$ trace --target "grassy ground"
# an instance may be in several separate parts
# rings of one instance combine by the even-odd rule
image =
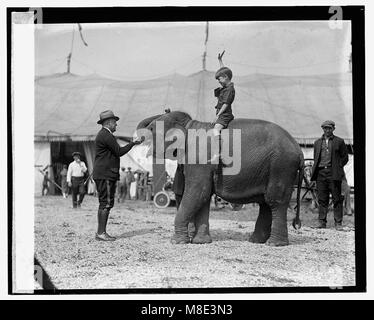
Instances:
[[[211,210],[210,226],[213,243],[205,245],[172,245],[169,240],[173,232],[173,222],[176,208],[157,209],[150,203],[139,201],[129,201],[115,205],[110,215],[107,229],[110,234],[119,238],[114,242],[99,242],[94,239],[97,224],[96,217],[98,199],[87,195],[81,209],[72,209],[71,200],[55,196],[35,197],[35,254],[55,285],[59,289],[147,288],[263,287],[324,286],[350,286],[355,284],[354,217],[344,217],[344,231],[337,231],[331,227],[333,223],[333,213],[329,214],[328,229],[322,230],[311,228],[317,222],[317,214],[309,210],[307,206],[303,207],[301,215],[303,226],[299,231],[289,227],[290,246],[276,248],[248,242],[248,235],[253,232],[257,213],[257,206],[247,205],[242,211],[234,212],[229,209]],[[293,217],[292,211],[289,215],[289,222]]]

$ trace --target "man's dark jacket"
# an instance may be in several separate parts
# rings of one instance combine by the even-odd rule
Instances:
[[[336,136],[333,136],[332,139],[331,162],[332,180],[339,180],[341,181],[344,175],[344,171],[343,167],[347,164],[348,160],[348,153],[347,148],[344,142],[344,140]],[[311,180],[314,181],[317,179],[318,171],[318,167],[320,160],[322,142],[324,138],[323,136],[314,142],[314,164],[312,170]]]
[[[119,180],[120,157],[129,152],[134,145],[133,141],[123,147],[120,147],[115,138],[106,128],[102,128],[97,135],[95,140],[96,152],[94,164],[93,175],[93,179],[115,180]]]

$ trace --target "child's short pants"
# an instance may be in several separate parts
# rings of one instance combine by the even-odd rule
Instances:
[[[215,122],[220,124],[224,127],[222,128],[227,128],[228,125],[230,121],[231,121],[235,118],[234,117],[231,113],[224,113],[219,116],[217,121]]]

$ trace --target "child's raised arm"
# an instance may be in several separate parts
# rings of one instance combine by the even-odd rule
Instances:
[[[225,52],[225,50],[220,54],[219,52],[218,57],[219,63],[221,68],[225,66],[224,65],[222,61],[222,58]]]

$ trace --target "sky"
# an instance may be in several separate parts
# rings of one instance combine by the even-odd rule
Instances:
[[[66,58],[72,49],[71,73],[86,75],[95,73],[111,78],[123,80],[137,80],[155,78],[175,73],[187,75],[202,70],[202,57],[206,35],[206,22],[163,22],[161,23],[118,23],[82,24],[82,34],[88,46],[84,45],[79,33],[77,24],[63,25],[59,24],[47,25],[36,25],[35,34],[35,72],[37,76],[67,71]],[[280,75],[305,75],[347,72],[349,68],[348,62],[351,51],[351,27],[349,21],[344,21],[341,29],[330,28],[329,21],[229,22],[217,22],[209,21],[206,69],[213,71],[218,68],[217,54],[225,50],[223,62],[233,70],[234,75],[243,75],[257,73]]]

